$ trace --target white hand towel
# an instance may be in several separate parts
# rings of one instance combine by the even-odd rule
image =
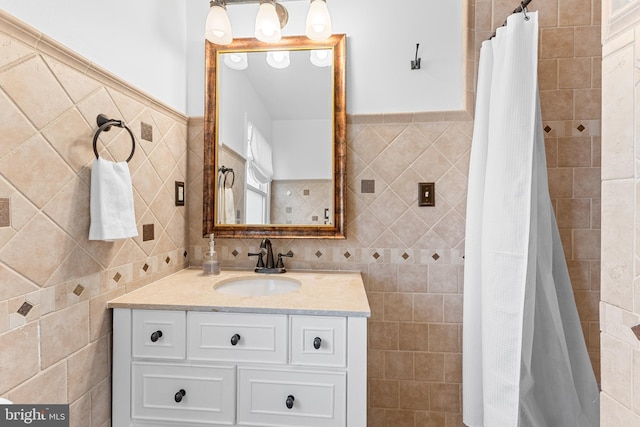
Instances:
[[[127,162],[113,162],[99,158],[93,161],[91,176],[91,193],[90,204],[91,222],[89,234],[89,240],[103,240],[107,241],[138,236],[133,201],[132,182]]]
[[[235,212],[235,208],[233,192],[233,188],[225,188],[224,197],[224,224],[236,224]]]

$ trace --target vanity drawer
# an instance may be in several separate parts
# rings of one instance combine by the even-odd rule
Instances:
[[[286,370],[238,367],[238,425],[317,427],[344,427],[346,422],[346,372],[327,372],[296,370]],[[290,402],[291,408],[287,407]]]
[[[293,315],[290,319],[291,343],[291,364],[321,366],[346,367],[346,328],[346,317],[302,316]]]
[[[189,312],[188,317],[188,348],[187,352],[189,360],[199,360],[206,361],[210,360],[240,362],[287,363],[287,315],[273,315],[229,313]]]
[[[132,321],[132,357],[140,358],[184,359],[186,352],[186,313],[182,311],[150,310],[133,310]]]
[[[235,421],[236,399],[235,366],[189,366],[132,362],[132,419],[139,421],[168,421],[178,425],[184,422],[233,425]]]

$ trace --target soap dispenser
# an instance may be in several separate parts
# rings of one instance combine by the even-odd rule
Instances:
[[[202,268],[203,266],[203,275],[216,275],[220,274],[220,265],[217,254],[215,250],[214,234],[212,232],[210,235],[209,250],[204,254]]]

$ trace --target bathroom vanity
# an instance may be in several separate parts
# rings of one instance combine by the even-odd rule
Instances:
[[[108,307],[113,309],[113,372],[112,427],[227,426],[366,427],[366,396],[367,319],[370,311],[360,273],[346,272],[289,272],[279,275],[265,275],[244,271],[224,271],[218,276],[203,276],[200,270],[186,269],[109,302]]]

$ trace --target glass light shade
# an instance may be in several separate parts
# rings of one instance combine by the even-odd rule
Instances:
[[[268,51],[267,54],[267,62],[270,66],[274,68],[281,69],[288,67],[290,64],[290,58],[289,51]]]
[[[248,58],[246,52],[239,52],[235,53],[230,53],[224,54],[224,64],[230,68],[236,70],[245,70],[248,66]]]
[[[331,21],[328,9],[325,0],[312,0],[307,17],[306,24],[306,29],[305,33],[307,37],[313,40],[326,40],[332,35]]]
[[[205,33],[206,39],[213,43],[220,45],[228,45],[233,41],[230,21],[225,8],[218,5],[213,5],[210,9],[206,22],[205,29]]]
[[[281,38],[281,30],[280,23],[274,4],[269,2],[260,4],[258,14],[256,18],[255,29],[255,37],[259,40],[265,42],[278,42]]]
[[[332,51],[327,49],[320,50],[312,50],[310,53],[310,62],[314,65],[320,67],[326,67],[331,65],[333,61],[332,55]]]

